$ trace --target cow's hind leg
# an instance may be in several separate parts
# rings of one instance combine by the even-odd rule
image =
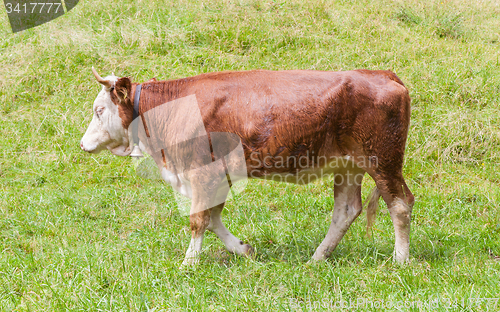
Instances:
[[[375,178],[375,180],[377,187],[380,191],[382,196],[388,207],[395,231],[395,238],[394,261],[401,263],[409,262],[410,230],[410,224],[412,208],[414,203],[414,197],[413,195],[407,186],[402,176],[398,174],[397,176],[389,178]]]
[[[332,216],[332,221],[330,227],[326,236],[315,252],[312,258],[314,260],[323,260],[330,256],[331,252],[335,249],[347,231],[354,220],[358,217],[362,210],[361,191],[361,185],[364,174],[364,171],[352,171],[342,174],[337,173],[335,176],[334,195],[334,210]]]
[[[249,244],[245,244],[231,233],[225,226],[222,222],[221,217],[221,213],[225,204],[223,203],[212,208],[211,211],[210,222],[208,226],[208,230],[214,232],[221,240],[224,244],[227,250],[232,253],[239,255],[251,255],[253,252],[253,248]]]

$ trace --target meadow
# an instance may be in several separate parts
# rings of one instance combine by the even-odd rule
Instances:
[[[500,255],[500,1],[408,0],[215,1],[110,1],[82,0],[74,9],[56,20],[12,35],[6,13],[0,14],[0,311],[266,311],[270,310],[435,311],[500,311]],[[230,231],[256,249],[256,257],[249,259],[230,255],[213,233],[206,234],[200,264],[193,270],[178,270],[189,243],[189,220],[177,210],[173,190],[162,182],[138,177],[131,158],[114,156],[107,152],[92,156],[80,150],[79,142],[92,118],[92,104],[101,87],[90,72],[93,65],[104,77],[112,72],[141,82],[153,77],[164,80],[223,70],[286,69],[347,70],[360,68],[393,70],[409,88],[412,101],[412,118],[406,151],[404,176],[416,199],[412,217],[411,262],[403,267],[392,262],[394,238],[392,223],[383,202],[371,237],[367,239],[365,212],[356,220],[328,262],[307,263],[328,230],[333,206],[333,179],[326,179],[304,186],[251,179],[244,191],[227,204],[223,220]],[[363,200],[375,184],[370,177],[364,179]]]

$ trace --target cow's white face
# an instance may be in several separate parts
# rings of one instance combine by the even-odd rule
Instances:
[[[105,149],[109,150],[114,154],[120,156],[127,156],[131,153],[131,149],[128,136],[128,131],[123,126],[122,119],[119,113],[119,106],[112,101],[110,92],[113,91],[115,83],[119,78],[115,76],[108,76],[103,79],[99,77],[97,80],[105,85],[95,100],[93,106],[93,118],[87,130],[80,143],[80,147],[85,151],[96,154]],[[108,82],[108,85],[98,79]]]

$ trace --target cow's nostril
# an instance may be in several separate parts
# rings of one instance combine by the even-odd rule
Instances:
[[[84,149],[83,144],[83,142],[80,142],[80,145],[81,149]]]

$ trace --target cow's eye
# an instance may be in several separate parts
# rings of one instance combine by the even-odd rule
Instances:
[[[102,107],[98,107],[95,112],[98,117],[103,114],[104,108]]]

